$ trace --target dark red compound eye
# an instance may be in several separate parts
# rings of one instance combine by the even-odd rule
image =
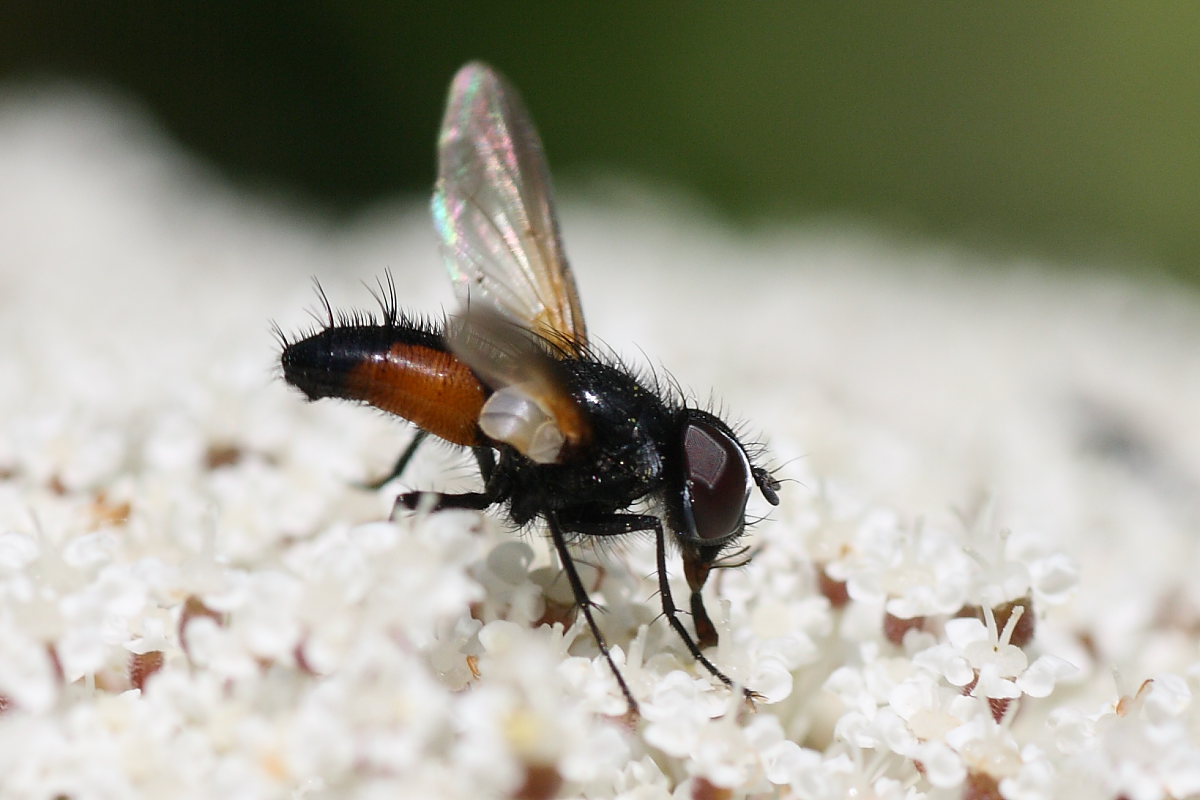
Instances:
[[[693,420],[686,425],[683,438],[685,482],[684,511],[692,535],[702,540],[715,541],[740,533],[744,525],[746,503],[753,484],[749,460],[739,443],[725,430],[704,420]]]

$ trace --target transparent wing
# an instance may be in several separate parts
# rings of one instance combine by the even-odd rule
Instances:
[[[462,67],[452,82],[439,142],[439,175],[432,202],[433,215],[449,270],[464,303],[483,300],[514,321],[578,354],[587,344],[586,328],[573,275],[564,255],[554,211],[551,182],[540,139],[516,91],[499,74],[485,64],[474,62]]]
[[[537,463],[559,463],[591,439],[591,428],[578,404],[567,388],[562,350],[529,328],[484,305],[475,305],[449,320],[445,336],[451,350],[495,390],[484,404],[479,417],[479,428],[491,438],[511,445]]]

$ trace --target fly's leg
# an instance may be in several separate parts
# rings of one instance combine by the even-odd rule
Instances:
[[[561,561],[577,605],[581,610],[588,626],[599,649],[606,660],[626,700],[630,718],[636,718],[639,713],[638,705],[627,683],[612,658],[606,641],[593,615],[593,605],[589,598],[567,545],[563,529],[555,512],[548,512],[546,516],[555,549]],[[570,527],[573,532],[579,530],[573,522]],[[628,528],[624,531],[637,530],[641,528]],[[628,515],[634,517],[641,515]],[[611,533],[620,532],[615,530]]]
[[[655,518],[656,554],[661,603],[663,612],[694,658],[727,687],[733,688],[734,682],[705,656],[699,646],[681,622],[671,593],[666,565],[666,550],[665,535],[660,521]],[[709,638],[715,642],[716,632],[704,608],[700,593],[698,589],[692,593],[691,604],[698,633],[703,641]],[[755,700],[760,695],[743,686],[742,691],[748,700]]]
[[[393,480],[399,478],[406,468],[420,446],[430,434],[425,429],[418,429],[412,439],[402,452],[392,469],[384,476],[378,479],[360,484],[362,488],[370,490],[377,490]]]
[[[447,493],[420,491],[413,491],[401,494],[396,499],[392,514],[393,519],[400,510],[415,510],[422,506],[425,497],[434,497],[430,512],[452,509],[482,510],[489,507],[497,501],[493,495],[483,492],[470,492],[453,494]]]
[[[484,491],[452,494],[438,492],[412,491],[401,494],[396,499],[392,514],[393,519],[400,510],[417,510],[427,495],[436,498],[429,510],[436,511],[451,509],[483,510],[501,500],[501,493],[494,482],[495,464],[494,453],[490,447],[481,446],[472,448],[485,485]],[[413,442],[401,457],[401,462],[405,462],[427,432],[421,431],[418,439]]]
[[[653,515],[637,514],[605,514],[592,517],[580,517],[564,522],[565,529],[586,535],[603,536],[650,530],[654,531],[656,540],[657,569],[662,610],[672,628],[682,640],[690,653],[708,672],[732,689],[735,683],[704,655],[700,647],[679,618],[668,580],[665,535],[660,519]],[[715,642],[716,633],[697,590],[692,594],[692,606],[701,640],[705,642],[708,635]],[[760,696],[750,690],[743,688],[744,695],[752,700]],[[593,632],[607,657],[607,652],[599,635],[593,625]],[[577,602],[584,603],[580,596],[582,589],[581,585],[576,594]],[[618,674],[618,680],[624,689],[625,685]]]
[[[406,469],[420,446],[431,434],[423,429],[418,429],[412,439],[399,456],[395,464],[387,474],[378,479],[360,484],[361,488],[372,490],[377,490],[393,480],[399,478]],[[484,446],[472,447],[473,453],[479,466],[485,485],[488,483],[495,468],[495,462],[494,453],[490,447]]]
[[[491,486],[496,465],[495,454],[491,447],[484,446],[478,446],[471,448],[478,465],[485,487]]]

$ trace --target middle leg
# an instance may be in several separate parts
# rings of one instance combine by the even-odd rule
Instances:
[[[606,660],[626,700],[629,717],[636,717],[639,713],[637,701],[620,671],[611,657],[606,640],[594,618],[592,603],[567,546],[564,530],[560,523],[556,512],[548,512],[546,516],[549,526],[552,540],[569,582],[576,602],[583,614],[587,624],[599,649]]]
[[[497,500],[491,495],[484,492],[470,492],[455,494],[450,494],[438,492],[414,491],[401,494],[396,498],[392,514],[393,519],[399,510],[416,510],[427,495],[435,498],[430,511],[438,511],[450,509],[459,509],[482,510],[491,506]]]

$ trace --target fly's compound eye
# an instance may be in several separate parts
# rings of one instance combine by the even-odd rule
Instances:
[[[742,447],[728,431],[706,420],[694,419],[686,424],[683,436],[684,475],[683,508],[685,521],[692,537],[715,544],[741,532],[744,526],[746,505],[753,484],[751,464]]]

